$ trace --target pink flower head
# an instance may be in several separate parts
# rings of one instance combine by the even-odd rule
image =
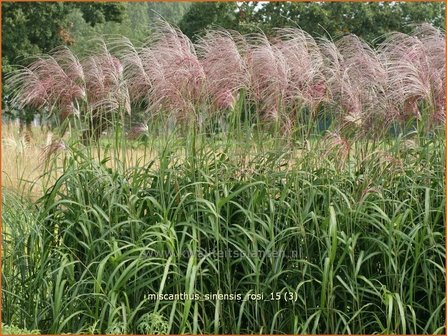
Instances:
[[[217,95],[215,102],[215,104],[217,108],[222,110],[227,109],[232,109],[234,106],[235,102],[235,98],[230,90],[225,90],[223,91]]]

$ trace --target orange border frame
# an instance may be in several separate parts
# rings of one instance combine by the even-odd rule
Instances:
[[[65,0],[0,0],[0,4],[4,2],[99,2],[97,3],[106,2],[157,2],[238,2],[234,0],[179,0],[175,1],[171,0],[160,0],[156,1],[152,0],[108,0],[71,0],[73,1]],[[444,15],[447,17],[447,0],[431,0],[427,1],[415,0],[396,1],[386,0],[382,1],[378,0],[372,0],[368,1],[362,0],[353,0],[349,1],[341,0],[324,0],[320,1],[316,0],[311,0],[307,1],[303,0],[293,0],[290,2],[425,2],[429,3],[436,2],[442,2],[446,3],[446,6]],[[447,335],[447,281],[445,281],[445,297],[446,301],[445,306],[445,323],[444,327]],[[445,260],[445,271],[447,276],[447,217],[444,226],[445,224],[445,245],[446,249]],[[0,336],[2,333],[1,319],[2,301],[2,295],[0,295]],[[2,220],[0,216],[0,244],[2,244]],[[0,274],[1,276],[2,264],[2,250],[0,247]],[[445,190],[447,190],[447,174],[444,175],[444,182]],[[2,174],[0,174],[0,195],[2,195]],[[446,83],[445,92],[445,105],[447,108],[447,85]],[[127,334],[124,336],[143,336],[138,334]],[[288,0],[276,0],[268,2],[285,2]],[[1,21],[2,6],[0,6],[0,23]],[[447,122],[445,128],[445,134],[447,139]],[[42,334],[45,336],[59,335],[57,334]],[[2,279],[0,275],[0,290],[1,292]],[[0,26],[0,40],[2,37],[2,30]],[[2,126],[0,126],[0,138],[2,134]],[[447,156],[445,159],[445,165],[447,168]],[[2,203],[0,203],[0,214],[2,210]],[[354,336],[364,336],[359,334],[351,334]],[[2,87],[2,83],[0,78],[0,91]],[[69,334],[75,336],[82,336],[79,334]],[[0,160],[0,171],[2,168],[2,163]],[[447,197],[446,199],[445,207],[447,210]],[[237,334],[226,334],[224,335],[232,336]],[[445,30],[447,30],[447,21],[445,24]],[[0,68],[2,65],[2,61],[0,57]],[[447,76],[447,66],[444,70]],[[2,114],[1,105],[0,106],[0,115]],[[446,65],[447,63],[447,50],[446,52]],[[2,155],[1,148],[0,150],[0,158]],[[283,335],[272,335],[275,336],[285,336]],[[1,54],[1,44],[0,46],[0,56]],[[447,153],[447,143],[445,150]],[[243,0],[242,2],[247,2],[249,1]],[[330,335],[335,336],[335,334],[327,334]],[[105,335],[98,335],[101,336],[107,336]]]

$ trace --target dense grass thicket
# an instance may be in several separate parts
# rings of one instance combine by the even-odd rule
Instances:
[[[362,153],[362,145],[353,149],[349,163],[334,152],[326,154],[323,145],[314,142],[311,148],[296,152],[296,144],[241,141],[223,142],[204,136],[192,135],[185,140],[167,140],[144,144],[156,152],[150,165],[126,168],[116,160],[117,169],[108,168],[105,163],[89,159],[89,155],[76,144],[66,152],[60,178],[35,205],[25,205],[5,190],[3,196],[3,321],[41,330],[46,333],[77,332],[146,333],[157,321],[167,333],[442,333],[445,320],[445,239],[444,139],[433,138],[420,147],[411,140],[398,138]],[[151,293],[242,294],[241,301],[197,300],[161,300],[148,298]],[[254,301],[244,297],[252,293],[264,293],[264,300]],[[296,301],[284,301],[284,293],[297,293]],[[282,293],[280,300],[268,301],[271,293]]]
[[[246,37],[222,31],[211,31],[195,46],[180,32],[162,22],[147,45],[139,50],[117,38],[100,52],[80,62],[64,48],[40,59],[10,79],[16,90],[14,104],[44,108],[60,117],[61,138],[45,148],[46,171],[42,178],[43,196],[35,203],[10,190],[3,190],[2,322],[43,333],[235,334],[268,333],[445,334],[445,231],[444,34],[426,25],[416,27],[415,35],[391,34],[377,50],[350,35],[338,41],[315,41],[301,30],[279,30],[278,37],[270,40],[261,35]],[[140,164],[129,164],[127,157],[135,150],[144,151]]]

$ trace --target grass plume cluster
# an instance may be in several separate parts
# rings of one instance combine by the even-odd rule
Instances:
[[[445,34],[427,23],[415,26],[413,34],[390,33],[375,49],[354,35],[347,35],[336,40],[316,39],[298,28],[278,28],[274,37],[267,37],[262,33],[243,36],[237,32],[221,30],[209,30],[195,45],[178,29],[161,20],[155,25],[149,40],[141,47],[135,47],[127,38],[114,38],[107,44],[101,41],[91,55],[79,60],[66,48],[60,48],[47,55],[39,57],[28,66],[13,73],[9,79],[13,92],[12,104],[20,107],[29,106],[46,109],[57,114],[61,122],[70,116],[82,115],[89,120],[101,118],[110,120],[110,113],[138,112],[146,123],[161,115],[165,121],[201,125],[208,119],[231,119],[231,113],[241,95],[247,98],[248,106],[244,110],[251,122],[274,121],[286,134],[303,123],[315,122],[322,114],[329,114],[337,123],[339,129],[355,129],[357,134],[381,135],[395,123],[404,124],[411,120],[424,120],[424,127],[430,128],[432,124],[443,124],[445,117],[444,101],[445,73]],[[98,136],[108,125],[94,120],[90,125]]]

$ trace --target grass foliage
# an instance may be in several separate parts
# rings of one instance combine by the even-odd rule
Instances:
[[[443,333],[445,320],[445,236],[444,141],[441,135],[423,139],[424,145],[413,145],[417,139],[393,138],[375,144],[357,143],[346,161],[335,152],[326,153],[323,140],[317,139],[298,152],[294,143],[280,139],[268,139],[264,142],[249,141],[247,133],[231,141],[192,132],[186,136],[168,135],[155,141],[147,140],[141,145],[157,152],[148,165],[126,166],[119,155],[115,157],[115,168],[110,168],[105,160],[92,160],[82,144],[73,142],[60,164],[63,173],[36,204],[29,204],[6,191],[3,195],[3,320],[8,323],[23,324],[50,333],[75,332],[119,333]],[[242,300],[152,300],[147,294],[175,294],[240,293]],[[120,153],[126,153],[120,140],[110,148]],[[248,298],[252,293],[264,294],[264,301]],[[271,300],[270,293],[281,293],[279,300]],[[295,300],[286,300],[288,293],[295,293]]]
[[[3,335],[18,335],[37,334],[41,334],[36,330],[31,330],[21,329],[13,325],[9,326],[2,323],[2,327],[1,331]]]

